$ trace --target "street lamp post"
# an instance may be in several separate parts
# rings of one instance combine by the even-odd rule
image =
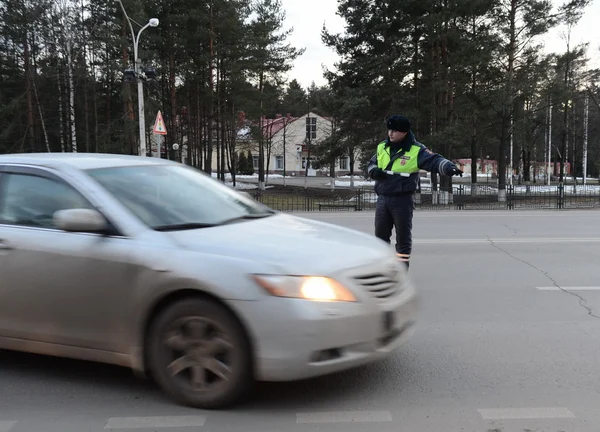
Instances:
[[[146,144],[145,115],[144,114],[144,101],[142,77],[144,76],[144,71],[140,60],[138,57],[138,47],[141,33],[148,27],[157,27],[159,24],[159,20],[155,18],[150,19],[148,23],[140,29],[136,36],[131,20],[128,16],[121,0],[117,0],[128,22],[132,35],[134,47],[134,58],[135,72],[137,80],[138,94],[138,105],[139,127],[139,134],[140,146],[139,150],[140,156],[147,157]]]

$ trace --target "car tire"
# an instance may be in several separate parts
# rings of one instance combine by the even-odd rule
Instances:
[[[239,321],[224,307],[211,299],[188,298],[176,302],[163,309],[155,318],[149,332],[147,343],[149,369],[159,387],[168,395],[180,404],[202,409],[218,409],[227,407],[239,401],[247,392],[253,382],[251,351],[248,339]]]

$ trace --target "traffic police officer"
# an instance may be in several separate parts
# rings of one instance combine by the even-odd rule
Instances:
[[[461,175],[464,173],[451,161],[431,151],[424,145],[416,141],[412,131],[410,121],[405,117],[398,114],[387,119],[388,138],[377,146],[376,154],[371,158],[367,168],[369,176],[376,181],[375,188],[377,199],[375,219],[375,236],[390,244],[392,228],[396,229],[396,251],[398,259],[409,267],[412,244],[412,223],[414,204],[414,196],[418,183],[419,170],[434,171],[446,176]]]

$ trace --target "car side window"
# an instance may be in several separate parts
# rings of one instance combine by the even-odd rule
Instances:
[[[61,210],[80,208],[93,209],[92,205],[75,189],[61,182],[47,178],[33,175],[8,173],[3,175],[3,198],[0,202],[0,223],[14,225],[49,228],[56,228],[53,221],[54,212]]]

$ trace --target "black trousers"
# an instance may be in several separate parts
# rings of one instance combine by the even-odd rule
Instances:
[[[396,232],[396,244],[395,248],[398,259],[406,264],[408,270],[412,248],[412,224],[414,205],[414,194],[405,194],[397,196],[386,196],[380,195],[377,200],[375,218],[375,236],[391,244],[391,239],[392,229],[395,228]]]

